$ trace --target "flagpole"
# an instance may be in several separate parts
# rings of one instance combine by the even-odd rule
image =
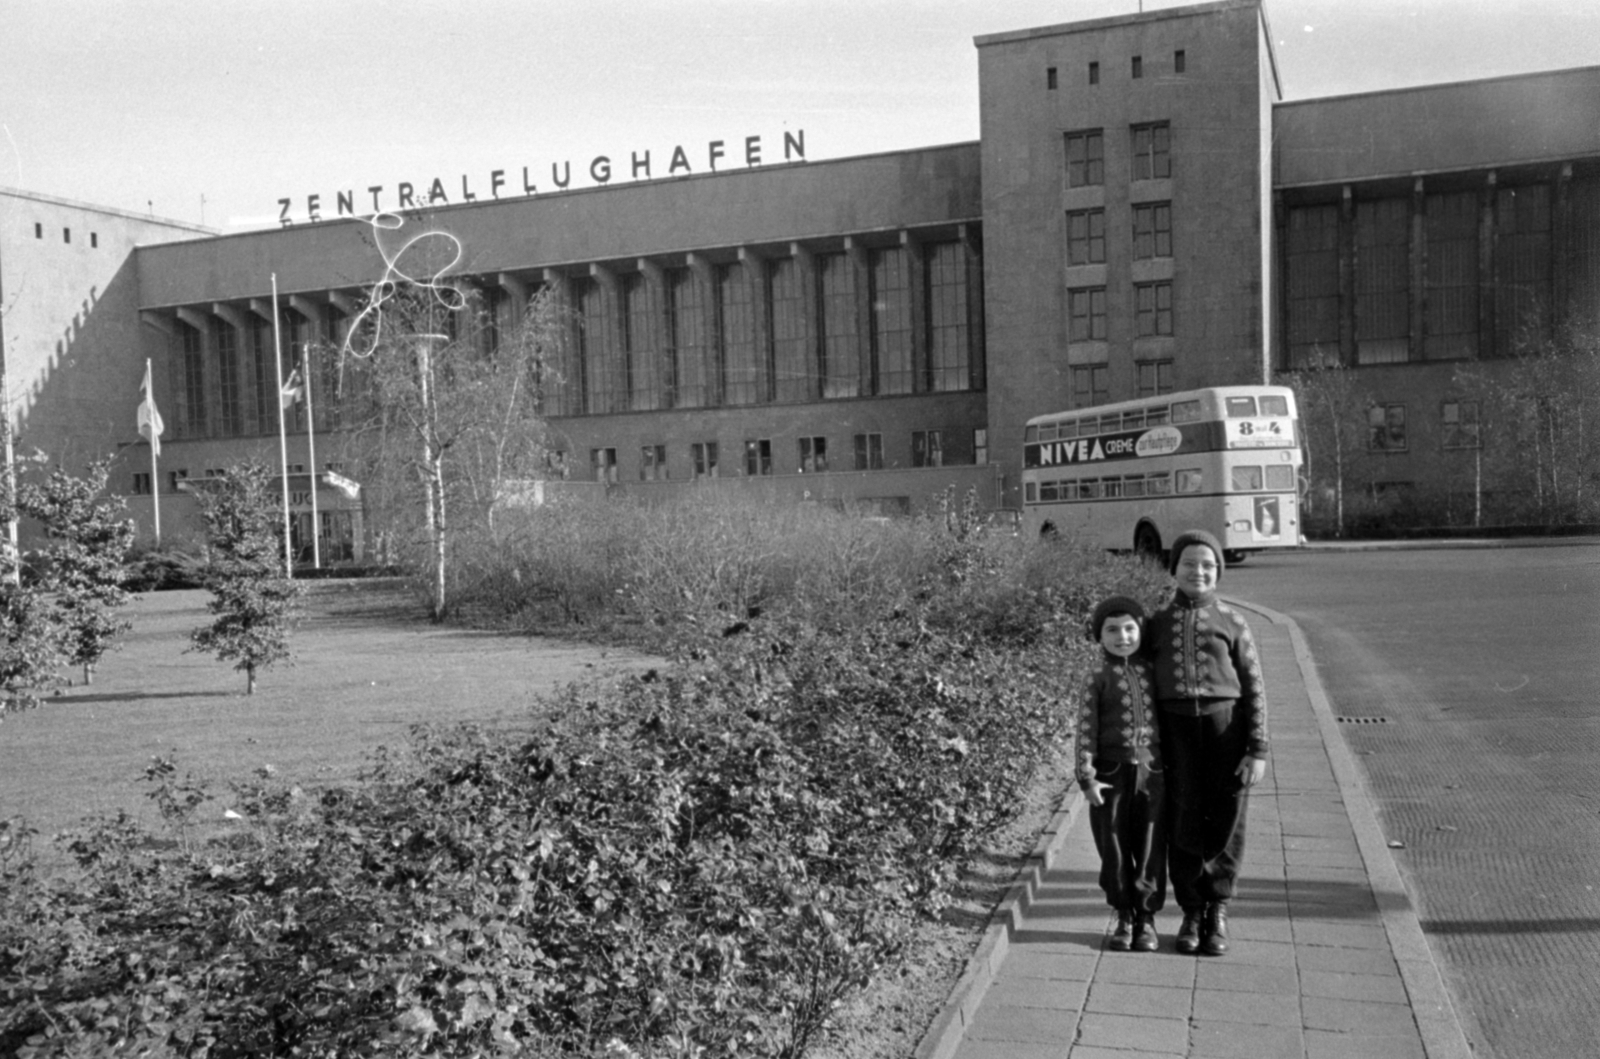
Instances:
[[[150,441],[151,453],[151,490],[153,502],[153,524],[155,545],[159,550],[161,535],[158,463],[159,436],[152,425],[152,437]],[[145,398],[154,408],[153,387],[153,379],[151,367],[151,360],[147,358],[146,380],[149,384],[146,390]]]
[[[290,514],[285,411],[282,396],[283,382],[280,313],[278,305],[278,290],[275,272],[271,273],[275,362],[277,385],[275,400],[278,410],[284,539],[284,561],[286,578],[293,578],[293,562],[290,523]]]
[[[308,454],[310,477],[313,569],[320,569],[320,526],[317,496],[318,477],[314,438],[314,413],[312,397],[312,347],[308,343],[302,361],[302,385],[304,389],[308,439]]]

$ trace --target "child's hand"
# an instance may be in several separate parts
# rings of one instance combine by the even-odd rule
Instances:
[[[1258,784],[1264,777],[1266,769],[1266,759],[1246,755],[1235,773],[1244,788],[1248,788]]]
[[[1092,806],[1102,806],[1105,801],[1103,791],[1110,789],[1111,785],[1097,780],[1091,780],[1084,790],[1085,795]]]

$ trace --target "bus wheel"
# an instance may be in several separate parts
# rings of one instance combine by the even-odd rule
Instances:
[[[1148,524],[1141,524],[1136,531],[1134,539],[1134,550],[1137,555],[1157,561],[1161,561],[1161,543],[1160,536],[1154,527]]]
[[[1236,566],[1245,563],[1249,555],[1249,552],[1238,550],[1224,550],[1223,561],[1230,566]]]

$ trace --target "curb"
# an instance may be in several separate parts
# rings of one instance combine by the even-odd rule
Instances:
[[[1459,1014],[1444,983],[1444,977],[1425,938],[1413,904],[1378,822],[1377,809],[1368,795],[1365,779],[1338,729],[1334,711],[1315,669],[1315,662],[1301,628],[1291,617],[1260,605],[1230,598],[1226,601],[1288,628],[1294,653],[1371,886],[1379,906],[1380,916],[1416,1019],[1427,1059],[1471,1059],[1473,1052]]]
[[[1019,927],[1046,873],[1054,867],[1070,830],[1085,801],[1073,783],[1061,798],[1061,804],[1046,825],[1003,899],[992,912],[983,937],[965,969],[913,1053],[913,1059],[950,1059],[954,1056],[990,985],[996,979],[1010,946],[1011,936]]]

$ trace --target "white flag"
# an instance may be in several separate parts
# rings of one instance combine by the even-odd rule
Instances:
[[[143,398],[137,409],[137,425],[138,433],[149,441],[153,456],[160,456],[160,437],[164,430],[164,424],[155,404],[153,395],[150,363],[148,359],[142,387]]]
[[[300,371],[297,367],[291,373],[290,377],[283,385],[280,395],[281,405],[284,410],[288,410],[303,399],[303,385],[300,378]]]

